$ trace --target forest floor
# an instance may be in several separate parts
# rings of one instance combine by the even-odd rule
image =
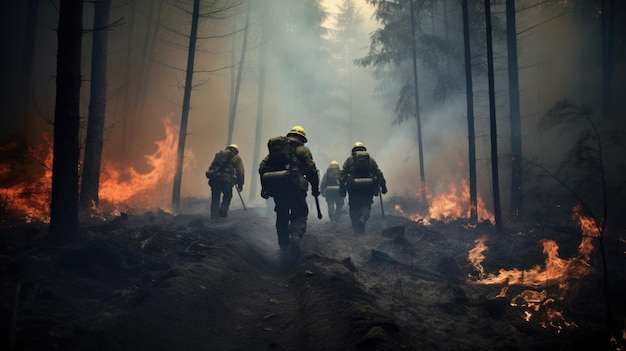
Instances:
[[[375,206],[365,234],[354,236],[347,217],[338,223],[315,219],[313,206],[299,259],[288,262],[280,261],[272,213],[263,208],[233,208],[226,219],[212,222],[207,215],[205,199],[184,214],[172,215],[162,211],[124,215],[106,220],[94,220],[82,224],[80,242],[70,246],[58,247],[46,242],[46,224],[4,223],[0,230],[0,350],[525,350],[624,349],[624,334],[609,345],[606,330],[606,309],[598,248],[591,254],[588,273],[532,288],[522,285],[478,284],[479,269],[468,261],[469,252],[476,247],[478,238],[487,237],[482,266],[486,274],[515,269],[529,271],[547,261],[540,242],[550,239],[559,243],[559,256],[565,261],[576,254],[580,239],[579,232],[533,227],[495,235],[491,224],[472,226],[462,221],[425,225],[408,220],[391,210],[384,218]],[[626,244],[607,246],[610,288],[607,292],[617,333],[623,333],[626,316]],[[541,296],[521,302],[520,296]]]

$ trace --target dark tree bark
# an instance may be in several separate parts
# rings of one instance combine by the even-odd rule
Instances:
[[[108,29],[111,0],[99,0],[94,3],[95,8],[94,12],[91,69],[91,77],[89,109],[82,179],[79,203],[81,211],[88,212],[98,206],[98,195],[105,120],[107,84],[107,63]]]
[[[495,99],[494,68],[493,58],[492,35],[491,13],[490,0],[484,0],[485,11],[486,33],[487,56],[488,66],[489,103],[490,117],[491,158],[492,170],[492,183],[493,191],[494,211],[496,230],[498,233],[502,231],[502,222],[500,198],[499,183],[498,161],[497,140],[496,112]]]
[[[468,130],[469,185],[470,191],[470,220],[475,223],[478,221],[477,208],[477,188],[475,140],[474,107],[473,104],[473,86],[472,73],[471,52],[470,41],[468,0],[462,0],[463,24],[464,53],[465,61],[466,93]]]
[[[422,200],[426,200],[425,176],[423,154],[421,120],[420,112],[419,93],[418,86],[417,63],[416,54],[417,56],[415,21],[413,0],[410,0],[411,21],[412,45],[413,80],[414,86],[415,110],[415,115],[417,126],[418,150],[419,155],[420,189]]]
[[[613,76],[613,29],[615,1],[613,0],[601,0],[602,2],[601,20],[602,26],[602,100],[602,109],[604,118],[611,118],[613,114],[612,102],[613,84],[612,80]]]
[[[78,172],[79,150],[79,114],[81,75],[81,52],[83,4],[83,0],[61,0],[59,10],[58,42],[54,133],[51,206],[49,237],[56,241],[72,242],[78,239]]]
[[[199,6],[200,0],[194,0],[190,35],[189,40],[189,44],[187,66],[181,120],[179,135],[175,172],[173,183],[172,208],[177,212],[180,206],[180,197],[182,178],[182,172],[188,120],[193,79],[194,63],[199,17]]]
[[[266,1],[263,1],[263,15],[261,21],[261,28],[259,70],[259,80],[257,106],[256,128],[254,144],[255,145],[253,153],[252,169],[257,169],[260,162],[260,152],[262,145],[261,143],[264,107],[265,86],[267,67],[267,44],[268,46],[267,36],[268,14]],[[250,191],[249,198],[251,202],[257,197],[257,183],[259,180],[255,172],[249,172],[252,174],[250,184]]]
[[[517,38],[515,4],[515,0],[506,0],[507,49],[508,59],[509,97],[510,119],[511,157],[511,193],[510,216],[512,221],[517,222],[523,219],[523,173],[522,150],[521,123],[520,106],[517,52]]]
[[[227,144],[229,146],[232,142],[232,138],[234,130],[234,127],[238,102],[239,92],[241,84],[243,68],[246,53],[247,49],[247,42],[250,22],[250,18],[251,6],[249,1],[247,7],[246,19],[245,26],[244,35],[242,45],[242,49],[239,63],[236,84],[233,93],[232,103],[230,107]]]

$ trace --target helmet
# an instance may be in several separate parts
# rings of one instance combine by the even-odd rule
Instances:
[[[231,144],[226,148],[231,148],[235,150],[238,154],[239,148],[238,150],[238,145],[236,144]]]
[[[354,143],[352,147],[352,151],[355,151],[355,149],[359,148],[363,150],[363,151],[367,151],[367,150],[363,143],[358,141]]]
[[[292,135],[299,136],[305,143],[307,142],[306,133],[303,127],[301,126],[294,126],[287,134],[287,136]]]
[[[339,164],[336,160],[332,160],[334,161],[331,161],[330,165],[335,165],[339,166]]]

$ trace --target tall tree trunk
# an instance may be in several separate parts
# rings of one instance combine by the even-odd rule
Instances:
[[[511,193],[510,216],[512,221],[517,222],[523,219],[523,171],[522,148],[521,125],[520,103],[517,52],[517,42],[516,19],[515,0],[506,0],[507,45],[508,65],[509,94],[511,153]]]
[[[494,207],[494,211],[496,230],[499,234],[502,230],[502,222],[500,198],[499,183],[498,161],[497,140],[496,114],[495,97],[494,70],[493,58],[492,35],[490,0],[484,0],[486,28],[486,36],[488,71],[489,99],[490,121],[491,155],[492,173],[492,180]]]
[[[178,211],[180,204],[180,197],[182,178],[182,172],[188,120],[190,105],[191,92],[193,87],[193,76],[195,53],[199,16],[199,6],[200,0],[194,0],[193,5],[192,21],[191,26],[186,74],[180,129],[179,134],[175,172],[173,183],[172,206],[173,210]]]
[[[231,144],[234,130],[234,125],[236,116],[236,112],[238,103],[239,92],[242,78],[243,67],[245,59],[246,50],[247,46],[247,41],[249,30],[251,6],[249,1],[247,7],[246,19],[245,26],[244,35],[242,45],[242,50],[240,58],[237,77],[232,104],[230,110],[228,130],[228,136],[227,145]]]
[[[83,0],[61,0],[59,10],[58,42],[56,84],[56,90],[52,178],[51,208],[49,235],[54,241],[72,242],[78,240],[78,163],[80,154],[79,149],[79,119],[81,72],[81,53],[83,4]]]
[[[92,46],[90,99],[89,104],[89,111],[82,178],[79,204],[82,211],[88,212],[98,206],[98,196],[103,139],[105,121],[107,84],[107,62],[109,19],[111,0],[99,0],[94,3],[95,8],[93,26],[94,26]]]
[[[477,206],[477,186],[476,165],[474,111],[473,100],[473,86],[472,73],[471,52],[470,41],[468,0],[462,0],[463,24],[464,55],[465,59],[466,93],[468,130],[469,170],[470,205],[470,220],[475,223],[478,221]]]
[[[417,67],[417,61],[416,57],[417,53],[416,40],[415,20],[413,0],[410,0],[411,21],[412,43],[412,53],[413,75],[415,106],[415,115],[417,126],[417,131],[420,174],[420,191],[423,202],[426,200],[426,188],[424,166],[423,156],[422,137],[421,122],[419,98]]]
[[[264,107],[265,86],[267,66],[267,38],[268,14],[266,1],[263,1],[263,13],[261,21],[261,28],[259,70],[259,80],[257,106],[256,129],[254,143],[253,154],[252,169],[256,170],[260,162],[260,151],[262,147],[261,143]],[[256,172],[251,172],[250,191],[249,197],[251,202],[256,197],[257,193],[257,183],[259,179]]]

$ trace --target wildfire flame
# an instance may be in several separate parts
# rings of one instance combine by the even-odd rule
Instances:
[[[555,241],[546,239],[542,240],[543,252],[546,258],[543,266],[537,265],[528,270],[512,269],[500,269],[496,275],[492,273],[485,275],[482,263],[485,258],[483,253],[489,248],[485,245],[486,237],[482,237],[476,240],[476,246],[468,252],[468,262],[480,273],[479,278],[472,283],[489,285],[498,284],[504,284],[507,288],[515,285],[525,287],[539,288],[554,285],[558,286],[556,296],[557,300],[563,300],[565,293],[569,290],[569,281],[581,279],[591,271],[588,263],[593,246],[591,241],[593,237],[598,237],[599,233],[596,226],[589,223],[596,223],[588,217],[581,215],[579,207],[574,207],[573,212],[573,217],[578,223],[583,232],[583,236],[576,256],[566,259],[559,257],[558,252],[559,246]],[[511,300],[509,305],[524,308],[523,317],[525,321],[530,321],[534,313],[543,311],[542,318],[540,325],[544,327],[551,326],[560,330],[564,327],[573,327],[575,323],[566,321],[562,312],[546,307],[556,300],[548,296],[546,288],[539,291],[525,289]],[[505,297],[508,289],[503,288],[497,297]]]
[[[429,204],[428,213],[424,215],[418,213],[414,214],[406,214],[400,205],[395,205],[395,210],[399,212],[404,216],[409,218],[413,221],[420,222],[427,225],[432,220],[448,221],[463,218],[469,218],[471,214],[472,206],[470,202],[470,193],[467,181],[463,179],[459,185],[453,183],[448,186],[448,191],[437,196],[427,193],[427,200]],[[477,212],[479,221],[488,220],[494,223],[494,216],[486,209],[485,204],[479,194],[477,197]]]
[[[5,211],[25,220],[28,223],[35,221],[49,223],[49,207],[51,192],[53,151],[51,137],[47,132],[43,134],[44,143],[34,148],[29,147],[28,152],[43,168],[43,173],[35,179],[31,181],[24,181],[7,188],[0,189],[0,205]],[[10,166],[4,164],[2,167],[2,174],[5,175],[11,172]]]
[[[165,132],[165,138],[155,142],[157,149],[153,154],[149,154],[144,156],[151,169],[149,173],[140,173],[132,166],[125,169],[117,169],[111,161],[103,161],[103,168],[99,188],[99,197],[101,201],[114,206],[117,213],[122,207],[144,209],[157,208],[168,209],[168,204],[171,197],[172,180],[174,171],[173,166],[176,162],[178,128],[172,121],[172,117],[165,117],[163,121]],[[33,181],[20,183],[7,188],[0,188],[0,210],[7,209],[19,218],[24,218],[27,222],[38,221],[49,223],[49,209],[51,190],[53,149],[51,139],[48,134],[44,134],[45,143],[28,152],[43,165],[44,171],[40,177]],[[182,168],[187,169],[194,159],[192,151],[188,150]],[[10,168],[2,163],[0,167],[0,172],[10,172]]]

